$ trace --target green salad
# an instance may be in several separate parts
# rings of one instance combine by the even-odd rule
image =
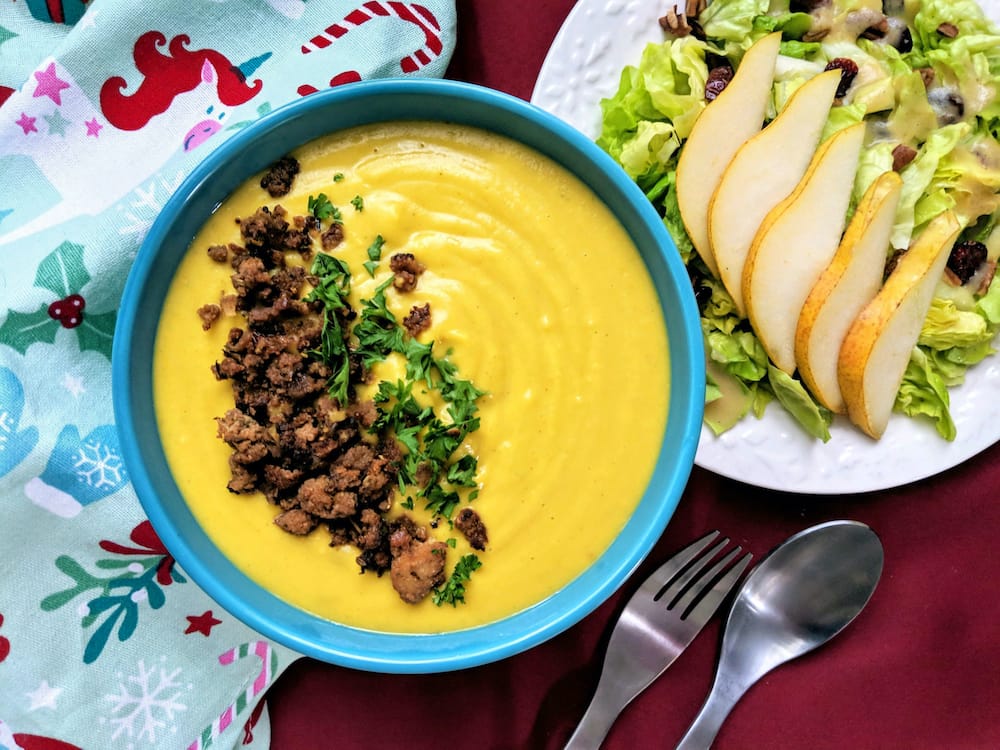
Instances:
[[[879,175],[894,168],[904,180],[886,259],[905,249],[936,215],[952,209],[963,227],[909,362],[893,408],[899,413],[931,420],[943,439],[954,440],[957,431],[949,411],[949,389],[962,384],[967,370],[994,353],[994,339],[1000,327],[1000,283],[994,275],[1000,244],[1000,33],[973,0],[714,0],[694,15],[664,17],[665,41],[646,46],[637,65],[624,68],[617,93],[601,102],[602,128],[598,143],[621,164],[659,210],[687,266],[699,305],[708,359],[707,402],[726,402],[726,408],[706,408],[706,422],[718,435],[752,413],[759,418],[775,399],[815,438],[828,441],[833,417],[798,380],[775,367],[724,287],[695,252],[680,217],[675,190],[677,160],[696,119],[725,82],[727,68],[737,69],[745,51],[762,36],[780,30],[782,39],[766,120],[773,119],[796,89],[836,60],[835,67],[848,63],[822,139],[856,122],[866,121],[866,139],[854,185],[851,209]]]

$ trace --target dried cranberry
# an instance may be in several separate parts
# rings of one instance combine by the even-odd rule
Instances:
[[[73,294],[61,300],[51,303],[48,308],[48,316],[57,321],[65,328],[74,328],[82,323],[83,317],[83,311],[85,307],[85,300],[80,294]]]
[[[987,258],[987,248],[981,241],[967,240],[957,243],[953,248],[947,262],[947,268],[952,271],[962,284],[967,283]]]
[[[694,288],[695,300],[700,311],[703,311],[708,305],[712,297],[712,291],[710,287],[700,284]]]
[[[900,52],[905,54],[913,50],[913,42],[911,33],[908,28],[904,28],[902,31],[898,41],[895,45]]]
[[[830,70],[839,69],[841,72],[841,79],[836,92],[836,98],[840,99],[844,97],[852,84],[858,72],[858,66],[854,61],[848,58],[839,57],[830,61],[824,70]]]
[[[712,101],[722,92],[733,78],[733,68],[726,66],[720,66],[711,69],[708,76],[705,87],[705,97],[706,101]]]

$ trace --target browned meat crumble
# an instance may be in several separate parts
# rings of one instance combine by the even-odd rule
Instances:
[[[295,177],[300,170],[300,165],[294,157],[286,156],[274,163],[261,179],[260,186],[266,190],[272,198],[281,197],[288,194],[290,190]]]
[[[390,257],[390,268],[395,274],[393,285],[396,289],[402,292],[412,291],[416,286],[418,278],[426,268],[410,253],[396,253]]]
[[[454,523],[456,529],[460,530],[473,548],[480,551],[485,550],[488,540],[487,530],[482,520],[477,512],[471,508],[467,507],[460,510],[456,516]]]
[[[206,304],[199,308],[197,312],[202,321],[202,326],[203,330],[209,330],[214,323],[222,316],[222,308],[217,304]]]
[[[412,337],[416,337],[431,326],[431,311],[429,302],[418,306],[413,306],[402,322],[404,327]]]
[[[359,550],[357,562],[362,572],[386,573],[403,601],[417,603],[445,581],[446,544],[430,538],[427,530],[405,514],[389,519],[401,453],[395,441],[369,433],[378,415],[374,402],[356,402],[352,387],[347,404],[339,404],[328,395],[327,384],[333,373],[328,365],[308,354],[319,347],[323,332],[323,304],[302,298],[310,279],[303,267],[286,263],[287,252],[308,260],[316,236],[325,248],[334,246],[344,237],[341,224],[333,224],[322,233],[314,217],[290,217],[279,204],[272,209],[264,205],[251,216],[237,219],[243,243],[211,246],[207,253],[214,261],[231,263],[233,292],[197,310],[206,330],[224,314],[241,316],[244,324],[230,329],[221,357],[211,368],[217,379],[230,382],[235,406],[217,419],[218,436],[231,447],[229,491],[239,494],[259,492],[280,509],[273,522],[287,533],[304,536],[323,526],[331,535],[331,546],[352,545]],[[390,261],[397,289],[412,291],[424,267],[410,254],[396,254]],[[486,530],[477,514],[460,514],[456,524],[477,550],[486,547]],[[430,326],[430,306],[414,306],[403,325],[413,337]],[[345,333],[356,313],[348,308],[339,312]],[[352,384],[364,376],[360,363],[351,360]],[[269,172],[269,185],[294,172],[278,172],[278,165]]]

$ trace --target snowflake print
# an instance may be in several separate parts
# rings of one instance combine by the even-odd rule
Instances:
[[[148,182],[145,186],[139,185],[119,205],[118,210],[125,222],[119,231],[120,235],[144,236],[150,228],[154,219],[158,216],[166,201],[177,189],[185,177],[185,172],[180,170],[172,177],[161,175]]]
[[[169,670],[163,666],[167,657],[160,657],[161,664],[147,667],[142,659],[138,661],[136,674],[126,676],[118,673],[118,692],[104,695],[104,700],[112,702],[108,717],[100,719],[101,723],[109,722],[112,728],[111,739],[116,740],[123,736],[130,740],[142,740],[152,744],[157,743],[157,733],[169,726],[173,728],[176,713],[187,710],[186,706],[178,700],[184,691],[190,689],[191,685],[183,685],[177,681],[181,668]]]
[[[74,465],[78,477],[90,487],[97,489],[118,486],[122,481],[123,464],[120,456],[110,447],[98,441],[83,442],[79,450]]]

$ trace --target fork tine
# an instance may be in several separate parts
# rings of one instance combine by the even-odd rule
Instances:
[[[663,587],[664,583],[673,579],[684,567],[707,547],[720,533],[717,529],[685,547],[664,563],[649,576],[637,592],[635,596],[641,595],[655,597]]]
[[[654,601],[666,600],[668,609],[673,608],[675,602],[706,565],[729,544],[729,538],[723,538],[720,542],[694,562],[676,579],[665,581],[663,587],[654,597]]]
[[[703,597],[692,605],[688,604],[681,614],[682,619],[688,619],[695,618],[701,620],[706,620],[711,617],[721,602],[735,586],[750,563],[753,557],[751,553],[747,553],[734,565],[709,589],[705,592]],[[739,548],[733,551],[733,555],[739,552]]]
[[[669,608],[677,608],[682,614],[690,609],[697,600],[714,585],[730,562],[736,558],[743,549],[737,545],[706,572],[700,576],[670,603]]]

